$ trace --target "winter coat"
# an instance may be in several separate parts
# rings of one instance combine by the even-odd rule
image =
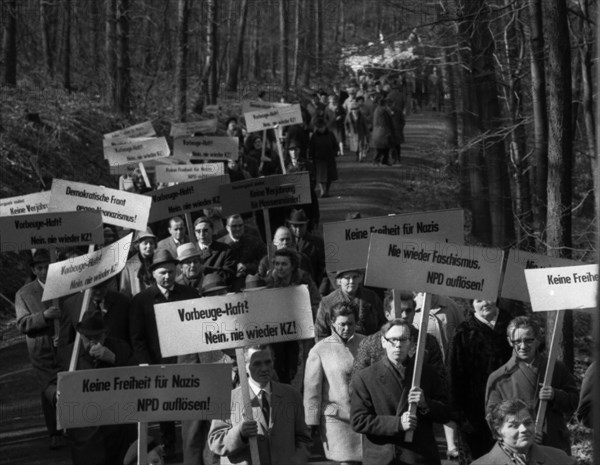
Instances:
[[[387,108],[383,105],[378,105],[375,110],[373,116],[372,146],[377,149],[388,149],[395,145],[394,130],[393,122],[390,114]]]
[[[334,181],[338,179],[336,160],[336,155],[339,149],[336,137],[331,131],[327,130],[323,132],[316,131],[312,136],[309,145],[309,157],[314,163],[316,170],[316,183],[324,183]]]

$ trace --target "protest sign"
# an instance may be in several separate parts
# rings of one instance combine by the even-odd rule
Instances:
[[[578,261],[538,254],[516,249],[510,249],[507,260],[504,275],[501,291],[501,297],[526,302],[530,302],[530,297],[527,288],[524,271],[528,269],[549,268],[567,266],[575,266],[583,264]]]
[[[0,217],[0,250],[4,252],[40,248],[87,245],[92,244],[103,244],[104,239],[103,235],[102,214],[97,211],[84,211],[80,212],[62,212],[27,215],[20,215],[16,217]]]
[[[133,235],[132,232],[121,239],[97,251],[58,262],[50,263],[42,297],[42,301],[47,301],[84,290],[92,287],[118,274],[125,266]]]
[[[73,428],[125,423],[185,420],[205,420],[226,418],[231,402],[231,390],[223,387],[231,385],[231,366],[226,364],[184,364],[180,365],[150,366],[136,366],[62,372],[58,373],[57,413],[59,428]]]
[[[223,214],[227,216],[236,213],[243,213],[268,208],[295,205],[307,204],[311,202],[309,172],[302,172],[286,175],[277,175],[241,181],[222,185],[220,189],[220,194]]]
[[[49,212],[64,211],[76,211],[99,210],[102,214],[104,223],[137,230],[144,230],[147,226],[149,212],[152,199],[146,196],[109,188],[76,182],[54,179],[52,184],[51,197]]]
[[[239,155],[239,140],[234,137],[210,136],[203,136],[201,137],[181,137],[174,139],[173,156],[174,158],[186,161],[195,160],[207,160],[211,161],[222,160],[237,160]]]
[[[597,264],[534,269],[525,269],[525,277],[533,311],[547,311],[573,309],[588,309],[597,307],[597,291],[600,278],[599,268]]]
[[[109,133],[105,134],[104,139],[129,138],[148,137],[155,136],[156,133],[152,125],[151,121],[146,121],[126,128]]]
[[[244,113],[244,117],[246,122],[246,128],[249,133],[279,127],[302,123],[302,116],[299,104],[283,106],[257,110]]]
[[[104,148],[104,155],[111,166],[116,166],[136,164],[140,162],[146,162],[160,158],[164,158],[170,156],[170,150],[166,140],[164,137],[128,141],[122,144],[109,146]]]
[[[224,164],[218,162],[216,163],[190,164],[178,165],[166,165],[156,166],[155,173],[156,181],[160,183],[172,183],[187,182],[225,174],[224,171]]]
[[[464,228],[464,214],[462,209],[445,210],[392,215],[380,217],[362,218],[354,220],[327,223],[323,224],[323,235],[325,246],[326,269],[332,272],[339,270],[353,268],[365,268],[366,264],[370,237],[371,233],[385,234],[398,237],[415,236],[420,236],[427,240],[439,240],[459,244],[463,244]]]
[[[418,237],[402,238],[380,234],[371,234],[365,279],[365,284],[371,286],[421,291],[453,297],[493,300],[497,300],[503,259],[503,250],[460,245],[443,242],[430,242]]]
[[[314,338],[314,326],[308,290],[305,285],[282,288],[278,288],[247,292],[158,304],[154,306],[162,356],[171,356],[242,347],[250,345]]]
[[[43,213],[47,212],[50,201],[51,191],[45,191],[43,192],[35,193],[26,195],[0,199],[0,216],[8,216],[25,215],[37,213]]]
[[[207,135],[210,134],[216,134],[218,120],[216,119],[179,123],[172,123],[171,126],[170,136],[175,138],[179,137],[190,136],[199,133]]]
[[[149,196],[152,200],[149,218],[149,222],[153,222],[205,208],[209,208],[220,205],[219,190],[220,186],[230,181],[228,176],[222,175],[180,184],[150,192],[144,195]]]
[[[121,138],[103,139],[103,149],[104,157],[106,160],[106,150],[110,147],[123,145],[157,139],[154,137],[141,137],[139,138]]]
[[[288,107],[292,105],[288,103],[274,102],[254,100],[243,100],[241,106],[242,113],[249,113],[254,111],[275,108]]]

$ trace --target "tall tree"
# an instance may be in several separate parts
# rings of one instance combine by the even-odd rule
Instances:
[[[548,55],[546,71],[548,106],[548,196],[547,223],[547,237],[548,255],[570,258],[572,247],[572,222],[571,215],[572,193],[572,110],[571,65],[570,39],[567,18],[568,13],[566,0],[556,0],[544,3],[544,17]],[[572,369],[574,361],[572,327],[572,315],[569,311],[565,316],[563,331],[563,361]],[[550,330],[554,325],[554,316],[549,312],[547,323]]]
[[[176,84],[174,105],[176,118],[180,121],[185,121],[185,117],[187,109],[187,67],[189,40],[188,41],[189,25],[189,0],[178,0],[178,43],[176,61],[176,71],[175,80]]]
[[[64,7],[65,9],[64,14],[65,22],[63,48],[63,86],[69,93],[72,89],[71,82],[71,45],[72,13],[72,7],[71,0],[64,0]]]
[[[128,115],[132,105],[130,101],[131,95],[130,59],[129,42],[129,35],[130,25],[129,20],[130,4],[130,0],[118,0],[117,5],[117,75],[114,108],[123,115]]]
[[[294,38],[294,42],[293,65],[291,82],[293,86],[297,85],[300,67],[300,48],[302,40],[301,23],[301,16],[303,8],[304,0],[296,0],[294,12],[294,29],[295,33]]]
[[[116,70],[117,66],[116,39],[116,0],[106,0],[105,7],[105,41],[104,45],[105,59],[105,71],[106,93],[106,102],[113,106],[116,99]]]
[[[48,16],[48,10],[50,6],[48,0],[40,0],[40,21],[41,43],[44,60],[44,64],[48,75],[52,76],[54,71],[53,66],[53,59],[49,33],[50,24]]]
[[[280,73],[282,91],[287,91],[289,87],[288,49],[289,51],[288,38],[288,23],[287,0],[279,0],[279,18],[280,40],[280,64],[281,68]]]
[[[314,44],[315,48],[314,52],[315,58],[314,62],[315,64],[315,73],[320,76],[322,72],[323,62],[323,40],[324,36],[323,27],[323,0],[314,0],[314,19],[315,37]]]
[[[216,104],[218,94],[217,77],[217,64],[216,62],[218,49],[217,48],[217,4],[216,0],[207,0],[207,31],[205,59],[205,63],[202,78],[206,100],[210,104]]]
[[[251,43],[252,41],[251,54],[251,65],[252,75],[255,80],[260,80],[262,76],[261,68],[260,49],[260,27],[261,25],[260,20],[261,14],[259,8],[255,8],[254,20],[253,25],[252,36]]]
[[[5,85],[16,85],[17,67],[17,42],[16,38],[17,34],[17,0],[10,0],[6,2],[6,14],[7,18],[4,30],[3,41],[3,58],[5,69],[3,79]]]
[[[237,36],[237,41],[233,57],[228,70],[228,75],[226,88],[230,91],[234,91],[237,90],[240,64],[242,59],[243,54],[244,38],[247,19],[248,7],[248,0],[242,0],[240,16],[238,21]]]

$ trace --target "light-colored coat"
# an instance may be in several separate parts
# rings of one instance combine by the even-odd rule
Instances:
[[[311,350],[306,363],[304,383],[304,405],[306,422],[309,426],[320,425],[321,435],[326,458],[335,462],[362,461],[361,435],[353,431],[350,421],[350,403],[349,384],[355,355],[364,336],[356,334],[346,343],[335,333],[316,344]]]
[[[135,296],[148,287],[145,284],[141,282],[138,276],[139,271],[142,265],[138,253],[128,259],[125,266],[120,275],[119,292],[131,298]]]
[[[271,461],[264,461],[273,465],[298,465],[308,463],[309,449],[312,441],[306,427],[301,396],[292,386],[271,381],[271,418],[269,424],[268,436],[262,436],[263,440],[258,442],[261,461],[265,454],[270,454]],[[232,390],[231,407],[231,415],[229,421],[213,420],[211,426],[208,439],[210,450],[222,457],[221,463],[226,464],[232,463],[246,465],[251,464],[249,444],[241,435],[241,426],[244,419],[243,411],[244,404],[242,398],[241,387]],[[254,418],[258,419],[261,414],[260,404],[258,399],[251,390],[251,404]]]

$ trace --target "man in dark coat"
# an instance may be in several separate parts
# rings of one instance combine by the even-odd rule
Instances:
[[[168,228],[169,236],[159,241],[156,248],[157,250],[162,249],[166,249],[170,251],[173,256],[177,256],[177,247],[188,242],[185,231],[185,222],[181,217],[175,216],[170,219]]]
[[[230,254],[235,264],[235,276],[233,280],[232,290],[237,293],[244,287],[245,279],[248,274],[256,274],[260,260],[266,255],[267,251],[265,244],[256,236],[251,235],[245,232],[245,226],[243,218],[239,215],[233,215],[227,218],[226,227],[229,234],[218,240],[230,247]]]
[[[364,434],[363,443],[363,465],[432,465],[441,464],[432,426],[433,422],[444,423],[449,420],[450,410],[445,390],[436,373],[427,364],[423,364],[420,386],[411,388],[413,361],[409,356],[414,353],[416,340],[408,323],[400,319],[396,319],[385,324],[381,330],[381,342],[387,354],[382,360],[359,372],[352,378],[351,393],[351,424],[355,431]],[[408,429],[413,431],[412,442],[405,441],[405,433]],[[410,403],[417,404],[417,415],[409,414]]]
[[[161,355],[157,326],[154,311],[154,304],[192,299],[199,297],[198,293],[195,289],[175,283],[175,278],[177,261],[166,248],[155,253],[150,270],[154,279],[155,283],[134,297],[132,302],[131,339],[136,359],[141,363],[158,364],[175,363],[176,357],[165,358]],[[175,422],[164,422],[160,424],[161,428],[162,442],[165,446],[165,453],[167,457],[175,455]]]
[[[204,272],[205,275],[216,271],[225,281],[229,285],[231,284],[235,273],[236,266],[234,258],[232,257],[230,247],[224,243],[213,240],[213,226],[210,220],[206,217],[199,217],[194,222],[194,228],[196,236],[198,249],[200,250],[201,255],[200,257],[205,267]]]
[[[298,252],[305,254],[310,259],[312,272],[312,278],[316,285],[320,284],[325,274],[325,251],[324,242],[321,237],[308,233],[308,226],[309,220],[304,210],[299,210],[293,209],[287,221],[290,230],[293,234]]]

